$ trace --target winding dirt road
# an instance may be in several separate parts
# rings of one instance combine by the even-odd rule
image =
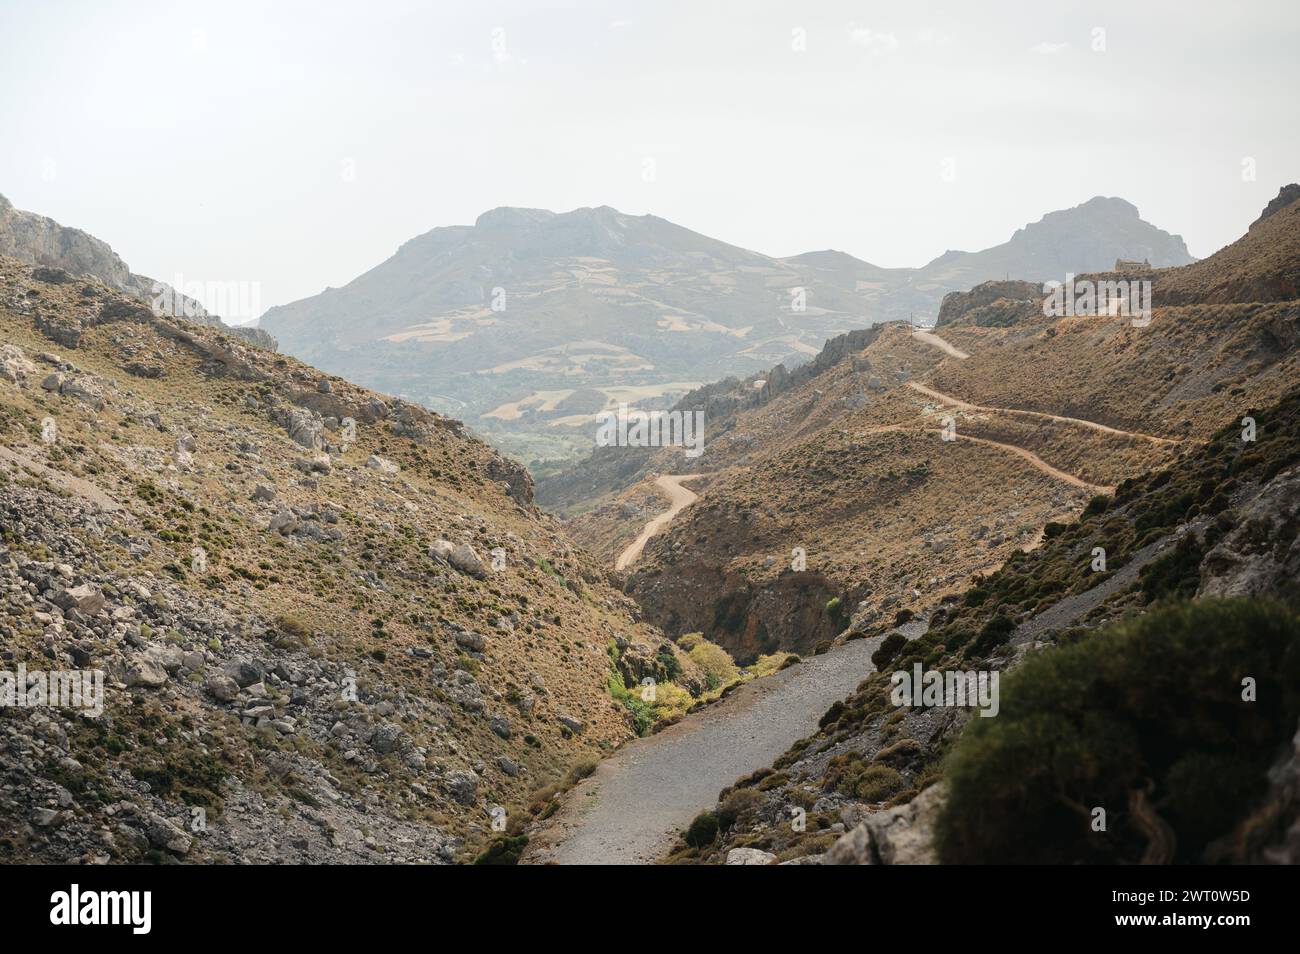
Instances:
[[[652,736],[632,741],[600,764],[595,773],[572,790],[546,828],[533,835],[523,862],[541,864],[647,864],[662,858],[695,815],[714,806],[720,790],[754,770],[768,766],[795,742],[816,730],[818,720],[833,703],[846,697],[874,668],[869,659],[880,639],[855,640],[768,677],[749,682],[723,699]]]
[[[914,381],[907,381],[907,386],[948,406],[970,412],[989,412],[1030,417],[1081,426],[1103,433],[1140,439],[1159,444],[1179,444],[1183,441],[1115,428],[1084,419],[1028,410],[996,407],[973,404]]]
[[[682,510],[698,499],[698,495],[681,485],[681,481],[692,480],[703,475],[697,474],[687,475],[662,475],[656,479],[655,486],[667,496],[671,504],[668,510],[647,522],[639,536],[623,550],[616,560],[615,570],[622,570],[639,558],[648,540],[663,529]]]
[[[1035,468],[1049,476],[1079,488],[1099,494],[1113,495],[1115,488],[1111,486],[1093,484],[1052,466],[1032,452],[1020,446],[999,442],[988,439],[957,433],[956,436],[960,439],[1001,449],[1019,456]]]
[[[970,357],[968,353],[959,349],[940,337],[928,331],[913,329],[912,337],[938,348],[956,359],[964,360]]]

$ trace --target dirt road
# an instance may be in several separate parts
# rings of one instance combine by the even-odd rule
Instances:
[[[1032,452],[1019,446],[958,433],[956,436],[961,439],[998,448],[1019,456],[1041,472],[1076,487],[1098,494],[1113,494],[1115,487],[1090,483],[1052,466]]]
[[[622,570],[639,558],[648,540],[667,526],[680,511],[698,499],[698,495],[681,485],[682,481],[693,480],[703,475],[697,474],[691,475],[662,475],[655,480],[655,486],[667,496],[671,504],[668,510],[647,522],[639,536],[623,550],[616,560],[615,570]]]
[[[873,669],[869,656],[879,646],[879,639],[856,640],[768,677],[747,683],[729,696],[650,737],[635,740],[601,763],[596,772],[567,795],[563,807],[544,831],[534,836],[524,860],[529,863],[590,864],[645,864],[657,860],[672,847],[679,833],[698,813],[713,807],[720,790],[751,771],[767,767],[793,743],[813,732],[827,708],[853,691]]]
[[[931,332],[913,329],[912,337],[938,348],[951,356],[960,360],[965,360],[971,356],[967,353],[957,348]]]
[[[946,405],[969,412],[992,412],[1051,420],[1057,422],[1078,425],[1103,433],[1134,438],[1162,444],[1180,444],[1182,440],[1160,437],[1139,432],[1126,431],[1087,420],[1035,411],[978,405],[970,403],[914,381],[909,381],[905,383],[913,389]]]

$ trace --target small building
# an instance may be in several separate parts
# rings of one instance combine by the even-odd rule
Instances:
[[[1117,259],[1114,270],[1117,272],[1139,272],[1151,270],[1151,266],[1148,260],[1144,258],[1141,262],[1134,260]]]

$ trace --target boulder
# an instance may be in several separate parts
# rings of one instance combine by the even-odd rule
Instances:
[[[324,443],[324,428],[323,423],[319,416],[304,408],[294,408],[288,414],[285,424],[285,428],[291,439],[301,446],[314,450],[322,450]]]
[[[105,405],[104,395],[101,386],[93,378],[82,376],[65,380],[60,390],[61,395],[81,401],[96,410],[102,410]]]
[[[157,814],[151,814],[147,820],[145,833],[152,845],[177,854],[185,855],[190,851],[192,844],[192,838],[181,827]]]
[[[480,579],[487,577],[487,567],[472,546],[466,543],[462,543],[455,546],[450,555],[449,560],[452,566],[464,574]]]
[[[387,459],[371,453],[366,462],[366,467],[370,469],[376,470],[385,475],[396,475],[399,471],[399,466],[395,463]]]
[[[476,799],[479,781],[478,777],[472,772],[465,770],[456,770],[448,773],[444,781],[444,785],[449,795],[458,803],[464,805],[472,805]]]
[[[388,754],[398,750],[402,745],[405,734],[400,726],[390,722],[385,722],[378,726],[371,740],[372,747],[381,754]]]
[[[234,680],[240,688],[245,688],[262,682],[265,677],[265,668],[260,664],[250,659],[237,659],[227,664],[223,669],[223,674]]]
[[[486,637],[479,633],[466,630],[457,630],[454,637],[455,641],[457,645],[472,652],[480,653],[486,650],[487,645],[487,641]]]
[[[869,864],[878,863],[893,865],[934,864],[936,860],[933,844],[934,823],[944,798],[944,787],[940,784],[929,787],[908,803],[867,815],[861,823],[840,838],[825,855],[823,864]]]
[[[557,720],[565,727],[575,734],[582,732],[585,727],[585,722],[567,714],[562,713],[557,716]]]
[[[776,857],[774,854],[754,848],[743,847],[731,849],[726,855],[725,865],[768,865],[773,863]]]
[[[125,681],[129,687],[158,688],[167,683],[168,676],[164,667],[157,662],[144,655],[138,655],[128,663]]]
[[[871,837],[865,823],[858,825],[838,839],[824,855],[822,863],[828,865],[863,865],[875,863],[871,851]]]
[[[77,587],[65,589],[54,597],[54,602],[66,612],[74,609],[82,615],[87,617],[96,615],[105,606],[105,599],[101,592],[90,584],[86,583]]]
[[[236,681],[228,675],[213,672],[206,680],[206,687],[209,694],[220,702],[232,702],[238,697],[240,687]]]
[[[292,532],[298,526],[298,520],[294,514],[288,510],[282,510],[275,514],[270,520],[268,524],[268,531],[273,532],[277,532],[283,535],[287,535]]]

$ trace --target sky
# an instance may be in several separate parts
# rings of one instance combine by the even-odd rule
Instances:
[[[252,288],[244,308],[252,313],[344,284],[432,227],[471,223],[488,208],[613,206],[629,214],[654,214],[718,239],[776,256],[832,247],[882,266],[920,265],[950,249],[973,250],[1004,242],[1019,226],[1097,195],[1123,196],[1150,222],[1184,237],[1193,255],[1205,256],[1238,237],[1283,184],[1299,179],[1300,3],[1284,2],[894,2],[436,2],[153,2],[0,0],[0,191],[15,204],[104,238],[136,272],[166,281]]]

